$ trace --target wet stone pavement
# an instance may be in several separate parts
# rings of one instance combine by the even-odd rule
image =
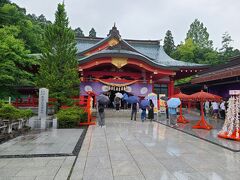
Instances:
[[[113,111],[106,114],[106,128],[102,128],[97,126],[91,126],[89,127],[78,156],[50,157],[18,158],[0,158],[0,179],[22,179],[26,180],[31,179],[54,179],[58,180],[67,179],[68,175],[72,176],[68,179],[75,180],[168,180],[174,180],[178,179],[183,180],[203,180],[207,179],[212,180],[237,180],[240,176],[240,153],[231,151],[187,134],[159,123],[147,121],[143,123],[138,118],[137,121],[130,121],[128,114],[129,112],[117,112]],[[73,168],[71,173],[69,171]]]
[[[198,129],[193,129],[192,126],[194,126],[200,118],[199,115],[200,117],[199,113],[195,114],[189,114],[186,112],[185,111],[184,116],[185,118],[189,120],[190,120],[190,122],[186,124],[178,123],[178,127],[176,127],[176,129],[189,134],[195,136],[223,147],[236,152],[240,152],[240,142],[232,140],[221,138],[218,137],[218,134],[221,129],[222,129],[224,122],[224,120],[222,119],[213,119],[210,117],[209,116],[205,117],[206,121],[211,125],[214,127],[209,131],[210,130]],[[158,119],[155,120],[158,122],[167,125],[169,125],[169,120],[167,120],[165,115],[161,114]]]
[[[83,131],[83,129],[51,129],[53,130],[45,131],[33,131],[23,136],[20,136],[16,138],[4,143],[0,145],[0,157],[4,156],[19,155],[34,155],[41,154],[39,155],[50,154],[67,154],[71,155],[72,152],[79,138]]]
[[[237,180],[240,176],[240,153],[233,152],[200,139],[177,130],[155,122],[151,122],[147,121],[143,123],[138,119],[137,121],[130,121],[129,117],[124,116],[122,112],[113,112],[115,117],[111,116],[111,113],[107,113],[106,117],[113,117],[111,118],[106,118],[106,128],[92,126],[89,128],[82,147],[73,170],[71,178],[73,180],[81,179],[88,180],[147,180],[163,180],[167,179],[171,180],[175,179],[186,180],[194,179],[195,180],[203,180],[207,179],[216,180]]]

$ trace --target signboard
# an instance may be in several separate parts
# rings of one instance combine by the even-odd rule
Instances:
[[[158,113],[158,104],[157,100],[158,102],[157,94],[153,93],[151,93],[147,95],[147,99],[150,100],[150,98],[153,102],[154,106],[154,113]]]
[[[166,112],[166,108],[165,101],[160,98],[166,97],[166,95],[164,94],[159,94],[159,106],[160,110],[159,108],[160,113],[165,113]]]
[[[38,111],[38,119],[42,120],[41,121],[41,129],[45,129],[46,128],[46,124],[47,110],[48,94],[49,90],[45,88],[40,88],[39,91],[39,96]]]
[[[229,90],[229,94],[232,95],[240,95],[240,90]]]

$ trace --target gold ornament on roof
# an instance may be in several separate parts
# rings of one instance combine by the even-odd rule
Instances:
[[[108,46],[113,46],[119,43],[120,42],[116,39],[114,38],[110,40],[109,40],[108,44],[110,45]]]
[[[113,56],[112,60],[112,64],[118,68],[119,69],[127,64],[127,58],[123,58],[119,57],[120,58],[114,58]]]

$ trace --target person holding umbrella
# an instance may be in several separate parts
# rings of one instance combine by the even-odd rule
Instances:
[[[136,121],[137,107],[137,103],[133,103],[131,107],[132,107],[131,114],[131,119],[132,121],[134,116],[134,121]]]
[[[151,98],[149,101],[149,105],[148,116],[148,120],[149,118],[151,122],[154,118],[154,104]]]
[[[126,102],[130,104],[132,104],[131,107],[132,108],[131,111],[131,120],[133,120],[133,116],[134,116],[134,120],[136,121],[137,107],[137,103],[138,105],[139,98],[135,96],[130,96],[126,98],[125,97]]]
[[[98,96],[97,101],[97,109],[99,116],[98,121],[98,125],[102,127],[105,126],[105,115],[104,111],[105,105],[107,105],[109,102],[110,101],[108,96],[107,96],[103,94],[102,94]]]
[[[176,118],[177,120],[177,108],[181,103],[181,102],[179,98],[170,98],[167,102],[169,114],[170,120],[170,126],[175,127],[177,127]]]
[[[146,118],[146,110],[149,106],[149,101],[146,99],[145,99],[141,101],[140,105],[141,111],[142,109],[141,118],[141,119],[143,123]]]
[[[116,111],[119,111],[120,108],[121,98],[120,98],[116,96],[115,95],[114,102],[116,107]]]

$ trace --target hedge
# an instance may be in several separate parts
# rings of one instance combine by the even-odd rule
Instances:
[[[73,107],[66,109],[62,109],[57,113],[58,125],[59,128],[73,128],[79,125],[79,122],[86,122],[87,120],[87,114],[83,109],[73,106],[75,107]]]

